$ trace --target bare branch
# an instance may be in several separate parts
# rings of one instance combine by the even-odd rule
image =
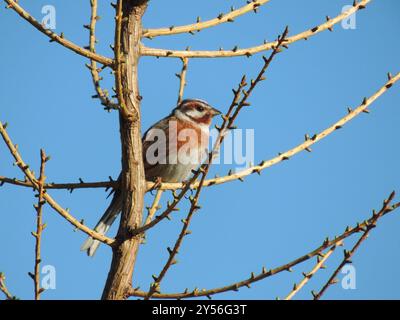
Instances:
[[[352,263],[351,259],[354,255],[357,250],[360,246],[368,237],[372,229],[376,227],[378,221],[383,215],[396,209],[400,204],[391,205],[392,202],[395,196],[395,192],[393,191],[388,199],[384,200],[383,205],[379,212],[377,214],[374,210],[372,217],[366,225],[361,236],[354,246],[350,251],[344,249],[344,257],[342,261],[322,288],[317,294],[313,293],[314,297],[314,300],[319,300],[329,287],[336,282],[335,280],[341,269],[347,264]]]
[[[3,292],[6,297],[7,300],[13,300],[18,299],[10,293],[5,283],[5,278],[6,280],[4,273],[0,272],[0,291]]]
[[[184,292],[178,293],[155,293],[152,298],[167,299],[180,299],[205,296],[210,297],[216,294],[229,291],[238,291],[238,289],[245,286],[248,287],[253,283],[285,271],[292,271],[293,267],[318,255],[328,248],[334,246],[356,233],[360,232],[364,232],[366,227],[373,223],[375,216],[360,223],[359,223],[353,228],[349,227],[340,235],[331,240],[327,237],[321,245],[308,253],[284,265],[268,270],[263,267],[260,274],[251,273],[250,277],[241,281],[222,287],[200,291],[196,289],[190,292],[187,288]],[[129,292],[129,296],[146,297],[149,293],[133,288]],[[381,216],[384,216],[392,212],[396,209],[400,207],[400,203],[397,203],[387,209],[390,209]]]
[[[102,242],[106,244],[111,245],[114,243],[114,239],[109,238],[89,228],[75,218],[66,210],[59,205],[48,193],[44,193],[43,197],[49,205],[65,219],[78,229],[84,232],[93,238]],[[4,125],[0,121],[0,133],[10,152],[16,161],[15,164],[19,167],[31,184],[35,190],[39,190],[39,185],[37,180],[27,164],[23,160],[16,147],[12,142],[8,134]]]
[[[88,50],[66,39],[63,34],[59,35],[44,27],[34,18],[26,11],[14,0],[3,0],[9,5],[6,7],[13,9],[15,12],[32,25],[38,30],[47,36],[53,41],[58,43],[67,48],[80,55],[96,61],[106,66],[113,66],[113,60],[109,58],[99,55]]]
[[[188,64],[188,59],[186,58],[182,58],[182,69],[180,74],[176,74],[177,77],[179,78],[180,82],[179,90],[178,99],[177,103],[179,104],[183,99],[184,94],[184,90],[186,85],[187,84],[186,79]]]
[[[95,89],[97,94],[93,98],[99,98],[102,104],[107,109],[118,109],[118,104],[114,103],[108,96],[108,92],[107,92],[101,88],[100,83],[102,79],[98,73],[104,69],[102,68],[98,68],[95,60],[91,59],[89,65],[87,65],[91,73],[92,78]],[[90,25],[88,26],[89,30],[89,49],[92,53],[96,53],[95,47],[96,43],[96,23],[100,18],[97,14],[97,9],[98,5],[97,0],[90,0],[91,10],[91,14]]]
[[[133,117],[132,111],[128,110],[124,97],[123,87],[122,82],[123,84],[122,75],[122,65],[123,61],[120,59],[122,58],[121,45],[122,37],[121,39],[122,31],[123,7],[122,0],[117,0],[115,20],[116,20],[115,34],[114,49],[115,59],[114,57],[115,63],[115,76],[116,94],[118,99],[121,112],[123,116],[127,119]]]
[[[46,177],[45,176],[45,165],[48,160],[44,151],[45,150],[41,150],[40,153],[41,164],[40,169],[40,175],[37,181],[38,187],[38,192],[37,196],[38,198],[37,205],[34,206],[37,215],[36,220],[36,231],[31,233],[35,239],[35,252],[34,273],[29,273],[34,283],[34,296],[35,300],[40,300],[40,296],[44,289],[40,285],[40,274],[41,252],[41,238],[42,232],[46,226],[46,225],[42,223],[42,211],[43,207],[46,202],[43,196],[46,191],[44,187]]]
[[[231,50],[207,51],[194,51],[188,50],[184,51],[180,50],[160,49],[152,48],[142,45],[141,52],[143,56],[167,57],[184,58],[221,58],[243,56],[249,56],[264,51],[270,50],[278,43],[274,42],[268,42],[261,45],[243,49],[239,49],[236,47]],[[313,36],[325,30],[332,30],[333,26],[338,23],[347,18],[359,10],[364,9],[371,0],[362,0],[361,2],[357,3],[351,8],[334,18],[328,20],[324,23],[293,36],[288,37],[287,45]]]
[[[340,246],[344,243],[340,242],[339,242],[333,246],[324,254],[321,253],[322,258],[319,257],[321,256],[317,256],[317,262],[313,269],[308,273],[307,274],[303,274],[304,278],[297,284],[295,284],[292,290],[285,298],[285,300],[291,300],[309,281],[313,276],[317,272],[324,267],[324,264],[332,254],[338,246]]]
[[[110,179],[110,181],[98,182],[89,182],[67,183],[47,183],[44,185],[45,189],[64,189],[72,191],[76,189],[100,188],[119,188],[119,182]],[[0,176],[0,186],[5,183],[13,185],[31,188],[34,188],[33,184],[29,181],[20,180],[15,178],[11,178]],[[149,186],[154,184],[153,183],[149,183]]]
[[[152,204],[151,207],[148,208],[148,215],[144,224],[145,225],[146,225],[152,221],[156,212],[161,208],[159,205],[160,200],[163,193],[163,190],[157,190],[157,192],[155,196]]]
[[[269,2],[271,0],[254,0],[236,10],[232,8],[230,12],[223,14],[219,14],[217,18],[201,22],[199,16],[197,23],[181,26],[172,26],[167,28],[151,29],[144,30],[143,37],[152,38],[160,36],[164,36],[185,33],[190,33],[192,34],[201,30],[219,25],[223,23],[229,22],[233,22],[235,18],[236,18],[249,12],[254,11],[256,12],[259,7]]]

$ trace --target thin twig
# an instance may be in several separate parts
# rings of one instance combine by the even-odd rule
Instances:
[[[235,18],[245,14],[252,11],[256,12],[259,7],[265,4],[271,0],[256,0],[249,3],[235,10],[233,7],[229,13],[219,14],[217,18],[205,21],[201,21],[199,16],[197,23],[181,26],[172,26],[167,28],[151,29],[144,30],[143,37],[152,38],[160,36],[164,36],[185,33],[189,33],[193,34],[201,30],[219,25],[223,23],[229,22],[233,22]]]
[[[67,48],[80,55],[96,61],[106,66],[113,66],[113,60],[109,58],[100,55],[92,52],[70,41],[65,38],[62,32],[60,36],[49,29],[47,29],[19,5],[16,1],[12,0],[3,0],[8,4],[7,8],[12,8],[15,12],[32,25],[38,30],[47,36],[53,41],[58,43]]]
[[[314,274],[324,267],[324,264],[332,254],[339,245],[340,247],[343,243],[342,242],[338,242],[338,243],[331,247],[327,252],[323,254],[321,253],[322,258],[319,257],[321,256],[317,256],[317,262],[316,264],[310,272],[306,274],[304,272],[303,276],[304,276],[302,280],[297,284],[295,284],[291,292],[286,296],[284,300],[291,300],[306,284],[310,281]]]
[[[371,218],[359,223],[354,227],[346,227],[346,230],[340,235],[335,237],[331,240],[327,237],[321,245],[308,253],[290,262],[273,269],[268,270],[263,266],[261,273],[257,274],[253,273],[246,279],[221,287],[200,291],[196,289],[190,292],[187,288],[184,292],[176,293],[155,293],[152,298],[167,299],[180,299],[205,296],[210,297],[213,295],[229,291],[237,291],[242,287],[250,287],[251,284],[275,275],[284,271],[292,271],[292,268],[320,254],[328,248],[338,244],[345,239],[359,232],[364,232],[366,227],[373,222],[374,217]],[[128,293],[129,296],[146,297],[149,293],[136,289],[132,289]],[[400,203],[396,203],[385,213],[382,216],[390,213],[400,207]]]
[[[266,42],[264,44],[244,49],[240,49],[236,47],[231,50],[205,51],[177,50],[152,48],[142,45],[141,51],[144,56],[166,57],[185,58],[221,58],[243,56],[249,56],[264,51],[270,50],[278,43],[274,42]],[[359,10],[364,9],[371,0],[363,0],[358,3],[356,1],[354,6],[336,17],[328,20],[324,23],[288,38],[287,45],[301,40],[306,39],[326,30],[332,30],[333,26],[347,18]]]
[[[118,109],[118,104],[114,103],[108,96],[107,92],[101,88],[100,83],[102,79],[98,73],[104,69],[102,68],[98,68],[96,60],[91,59],[89,64],[87,66],[90,70],[93,81],[94,86],[97,94],[93,98],[99,98],[102,104],[107,109]],[[91,14],[90,23],[88,27],[89,29],[89,49],[92,53],[96,53],[96,48],[95,50],[96,42],[96,23],[100,18],[97,13],[98,4],[97,0],[90,0],[91,10]]]
[[[84,232],[93,238],[111,246],[115,240],[105,236],[93,230],[86,226],[71,215],[67,210],[62,208],[47,192],[43,194],[43,197],[49,205],[65,219],[78,229]],[[16,145],[12,142],[8,134],[4,125],[0,121],[0,133],[11,154],[14,158],[16,160],[15,164],[19,167],[26,177],[30,182],[35,190],[39,190],[38,182],[33,173],[29,168],[29,167],[23,160],[20,154],[17,149]]]
[[[180,82],[177,105],[178,104],[179,105],[183,99],[184,94],[184,90],[187,83],[186,79],[188,64],[189,59],[185,58],[182,58],[182,69],[180,73],[175,75],[179,78]]]
[[[72,191],[76,189],[100,188],[119,188],[119,181],[109,180],[111,181],[92,182],[88,182],[66,183],[45,183],[45,189],[66,190]],[[0,185],[5,183],[18,186],[33,188],[33,186],[31,182],[8,177],[0,176]],[[149,186],[154,184],[153,183],[149,183]]]
[[[6,280],[4,273],[0,272],[0,291],[5,295],[7,300],[13,300],[18,299],[10,293],[5,283],[5,278]]]
[[[163,193],[163,190],[158,189],[156,194],[154,198],[153,202],[150,208],[148,208],[148,214],[146,219],[144,225],[146,225],[152,221],[155,214],[161,207],[159,205],[160,200]]]
[[[46,225],[42,223],[42,215],[43,207],[46,202],[43,196],[46,191],[44,187],[46,177],[45,176],[45,165],[48,159],[43,149],[41,149],[40,154],[41,163],[40,170],[40,175],[37,181],[38,187],[38,192],[37,196],[38,198],[37,205],[34,205],[37,214],[36,219],[36,231],[31,233],[35,239],[35,253],[34,272],[33,274],[29,273],[34,283],[34,296],[35,300],[40,300],[40,296],[44,289],[40,285],[40,274],[41,252],[41,240],[42,232],[46,226]]]
[[[395,196],[395,192],[393,191],[388,199],[384,200],[383,205],[379,212],[377,214],[374,210],[372,218],[369,221],[369,223],[365,225],[363,233],[359,239],[350,251],[344,249],[344,257],[342,261],[325,284],[318,293],[314,294],[314,300],[319,300],[326,291],[332,284],[336,283],[335,280],[341,269],[347,264],[352,263],[351,259],[357,250],[360,246],[368,237],[372,229],[376,227],[378,220],[387,213],[392,211],[397,208],[399,204],[392,206],[391,204]]]

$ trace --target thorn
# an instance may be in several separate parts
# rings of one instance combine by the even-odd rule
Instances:
[[[318,295],[317,294],[313,289],[311,292],[311,294],[312,294],[314,299],[317,298]]]
[[[365,97],[362,102],[362,105],[366,105],[368,100],[367,99],[366,97]]]

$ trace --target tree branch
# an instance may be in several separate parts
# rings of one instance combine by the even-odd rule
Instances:
[[[66,210],[61,207],[48,193],[44,193],[43,197],[49,205],[65,219],[78,229],[84,232],[93,238],[102,242],[106,244],[111,245],[114,243],[114,239],[109,238],[89,228],[75,218]],[[4,125],[0,121],[0,133],[10,152],[16,161],[15,164],[19,167],[31,184],[31,185],[35,190],[39,190],[39,185],[37,180],[27,164],[23,160],[17,149],[16,145],[13,144],[8,134]]]
[[[119,182],[110,179],[110,181],[96,182],[89,182],[67,183],[47,183],[44,185],[45,189],[65,189],[71,192],[76,189],[100,188],[119,188]],[[0,186],[6,183],[9,184],[23,187],[34,188],[33,184],[29,181],[19,180],[19,179],[0,176]],[[149,187],[154,184],[149,182]]]
[[[314,300],[319,300],[326,291],[332,284],[336,283],[335,280],[341,269],[347,264],[352,263],[351,259],[354,255],[357,250],[360,246],[367,238],[372,229],[376,227],[378,221],[381,217],[387,213],[392,211],[399,207],[400,203],[391,206],[391,204],[395,196],[395,192],[393,191],[388,199],[384,200],[383,205],[379,212],[377,213],[373,210],[373,216],[366,225],[363,231],[362,235],[350,251],[344,250],[344,258],[337,268],[319,292],[315,295],[313,292]]]
[[[102,79],[99,74],[104,68],[98,68],[95,60],[91,59],[89,64],[87,66],[91,73],[92,78],[95,89],[97,94],[92,97],[98,98],[107,110],[112,109],[118,109],[118,104],[113,102],[108,96],[108,92],[102,89],[100,85],[100,82]],[[96,33],[95,35],[96,27],[96,23],[100,18],[97,14],[97,9],[98,5],[97,0],[90,0],[91,10],[91,14],[90,25],[84,27],[89,28],[89,49],[92,53],[96,53],[95,47],[96,43]]]
[[[8,4],[7,8],[12,8],[15,12],[32,25],[39,31],[49,37],[52,41],[56,42],[78,54],[85,57],[96,61],[106,66],[113,66],[113,60],[109,58],[99,55],[88,50],[66,39],[63,34],[59,35],[44,27],[34,18],[26,11],[14,0],[3,0]]]
[[[164,36],[185,33],[189,33],[193,34],[201,30],[219,25],[223,23],[229,22],[233,22],[235,18],[245,14],[252,11],[256,12],[259,7],[265,4],[271,0],[254,0],[240,8],[236,9],[231,8],[231,12],[223,14],[219,14],[217,18],[201,22],[199,17],[197,23],[187,25],[179,26],[172,26],[167,28],[151,29],[144,30],[143,37],[152,38],[160,36]]]
[[[157,190],[157,192],[155,196],[152,204],[151,207],[148,208],[148,214],[146,219],[144,225],[146,225],[152,221],[156,212],[161,208],[159,205],[159,203],[161,199],[161,197],[164,191],[162,190]]]
[[[269,270],[263,267],[261,273],[257,274],[252,272],[249,278],[243,280],[226,286],[200,291],[196,289],[190,292],[187,288],[184,292],[178,293],[155,293],[152,298],[165,299],[180,299],[207,296],[209,298],[213,295],[224,292],[231,291],[238,291],[238,289],[245,286],[249,288],[251,284],[285,271],[292,271],[293,267],[318,255],[328,248],[336,245],[352,235],[359,232],[364,232],[366,227],[373,223],[375,216],[371,217],[373,218],[368,219],[363,222],[359,223],[354,227],[346,227],[346,230],[340,235],[331,240],[327,237],[323,242],[323,244],[306,254],[288,263]],[[149,293],[140,290],[131,288],[129,292],[129,296],[146,297]],[[383,214],[382,217],[392,212],[400,207],[400,203],[397,203],[392,206],[388,207],[388,211]]]
[[[138,67],[140,55],[139,44],[142,33],[142,17],[147,7],[147,0],[118,0],[116,7],[115,43],[114,48],[116,59],[116,71],[115,75],[117,94],[120,105],[120,129],[122,157],[121,189],[122,209],[121,218],[116,238],[116,244],[113,248],[113,254],[110,269],[102,296],[102,300],[116,300],[124,298],[127,290],[131,287],[133,273],[139,247],[143,239],[141,236],[131,237],[129,231],[140,226],[142,222],[145,188],[145,178],[142,152],[141,129],[140,95],[138,83]]]
[[[45,165],[49,158],[46,157],[44,150],[41,150],[40,153],[41,164],[40,169],[40,175],[37,181],[38,187],[38,195],[37,193],[38,200],[37,205],[34,205],[35,210],[37,215],[36,220],[36,232],[32,232],[33,237],[34,236],[36,244],[35,245],[35,254],[34,273],[29,273],[34,283],[34,296],[35,300],[40,300],[40,296],[44,289],[40,285],[40,274],[41,252],[41,238],[42,232],[46,226],[46,225],[42,223],[42,211],[43,207],[46,202],[43,196],[46,191],[44,187],[46,177],[45,176]]]
[[[276,42],[268,42],[261,45],[243,49],[239,49],[236,47],[231,50],[207,51],[176,50],[151,48],[144,45],[142,45],[141,52],[143,56],[167,57],[184,58],[221,58],[243,56],[248,56],[264,51],[271,50],[276,44]],[[334,18],[328,20],[324,23],[293,36],[289,37],[286,44],[290,44],[313,36],[325,30],[332,30],[333,26],[350,16],[359,10],[364,9],[371,0],[363,0],[359,3],[355,3],[353,7]]]
[[[340,246],[344,244],[341,242],[339,242],[333,246],[324,254],[321,252],[320,256],[317,256],[317,263],[312,270],[308,273],[307,274],[303,273],[304,278],[297,284],[295,284],[292,290],[285,298],[285,300],[291,300],[311,279],[315,273],[317,273],[320,269],[324,268],[324,264],[332,254],[338,246]],[[322,256],[322,258],[319,257]]]
[[[186,58],[182,58],[182,69],[180,73],[181,74],[176,74],[176,75],[180,81],[179,91],[178,95],[178,99],[177,104],[180,104],[183,99],[184,94],[184,90],[186,85],[187,84],[186,79],[188,64],[188,59]]]
[[[121,39],[122,31],[123,7],[123,0],[117,0],[115,20],[116,21],[115,32],[114,49],[115,59],[114,57],[115,65],[115,79],[116,93],[118,100],[122,116],[127,119],[132,119],[133,116],[132,111],[134,110],[128,110],[126,105],[124,91],[122,75],[123,66],[121,46],[122,46],[122,37]]]
[[[6,280],[4,273],[0,272],[0,291],[5,295],[7,300],[16,300],[17,298],[10,293],[5,283],[5,278]]]

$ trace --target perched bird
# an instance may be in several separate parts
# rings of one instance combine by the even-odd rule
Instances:
[[[197,169],[204,159],[207,154],[207,150],[209,141],[209,129],[213,117],[222,113],[205,102],[198,99],[185,99],[168,116],[153,125],[144,135],[142,139],[143,149],[143,157],[146,181],[177,182],[182,182],[189,176],[193,169]],[[109,229],[122,209],[121,191],[115,190],[111,203],[97,224],[94,230],[104,235]],[[93,256],[101,242],[90,237],[84,243],[81,248],[82,251],[87,251],[88,256]]]

